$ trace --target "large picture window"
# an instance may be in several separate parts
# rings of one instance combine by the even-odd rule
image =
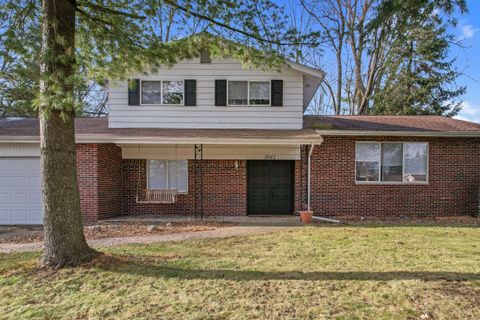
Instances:
[[[167,190],[178,190],[178,192],[188,192],[188,160],[148,160],[148,189]]]
[[[146,104],[150,104],[157,105],[161,104],[166,105],[183,105],[184,95],[184,85],[183,81],[141,81],[141,103],[145,105]]]
[[[356,178],[356,182],[379,182],[404,183],[427,182],[428,178],[428,143],[402,143],[388,142],[384,143],[370,142],[360,142],[356,144],[356,160],[355,164]]]
[[[270,106],[270,81],[228,81],[228,106]]]

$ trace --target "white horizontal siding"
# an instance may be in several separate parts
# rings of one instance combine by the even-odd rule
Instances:
[[[40,144],[20,143],[22,144],[16,143],[0,143],[0,157],[40,157]]]
[[[239,146],[219,145],[203,145],[203,160],[263,160],[267,159],[272,160],[300,160],[300,150],[299,146],[243,145]],[[122,158],[127,159],[142,159],[175,160],[190,160],[194,159],[194,145],[187,146],[183,145],[175,146],[122,146]]]
[[[254,69],[244,69],[241,64],[232,59],[215,60],[210,64],[200,64],[198,59],[180,62],[171,68],[163,67],[154,74],[131,76],[145,80],[174,80],[197,79],[197,106],[193,107],[152,105],[128,106],[128,88],[127,81],[111,81],[109,91],[109,126],[116,128],[136,127],[153,128],[239,128],[282,129],[300,129],[302,125],[303,103],[303,75],[287,67],[283,68],[283,72]],[[269,80],[276,79],[284,81],[284,107],[214,107],[214,79],[241,80]]]

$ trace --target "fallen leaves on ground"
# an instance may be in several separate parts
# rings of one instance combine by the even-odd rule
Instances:
[[[102,223],[84,227],[84,232],[86,239],[100,239],[109,238],[128,237],[150,235],[163,235],[179,233],[194,232],[214,230],[220,228],[232,226],[232,223],[213,221],[187,221],[183,222],[160,223],[148,222],[128,222]],[[38,228],[20,227],[13,227],[9,230],[11,235],[5,235],[0,238],[0,243],[23,243],[40,242],[44,240],[43,234],[43,230]]]

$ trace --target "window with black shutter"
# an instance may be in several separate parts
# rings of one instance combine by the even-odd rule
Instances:
[[[227,104],[227,80],[215,80],[215,106],[226,106]]]
[[[139,106],[140,104],[140,80],[138,79],[134,79],[129,81],[128,88],[128,105],[135,106]]]
[[[186,80],[184,81],[185,89],[185,96],[184,105],[187,106],[196,106],[196,80]]]
[[[271,80],[271,106],[283,106],[283,80]]]

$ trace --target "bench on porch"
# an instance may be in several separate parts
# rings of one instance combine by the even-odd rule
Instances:
[[[178,192],[177,190],[170,190],[148,189],[142,189],[137,193],[136,198],[136,203],[155,204],[171,204],[176,203],[177,196]]]

